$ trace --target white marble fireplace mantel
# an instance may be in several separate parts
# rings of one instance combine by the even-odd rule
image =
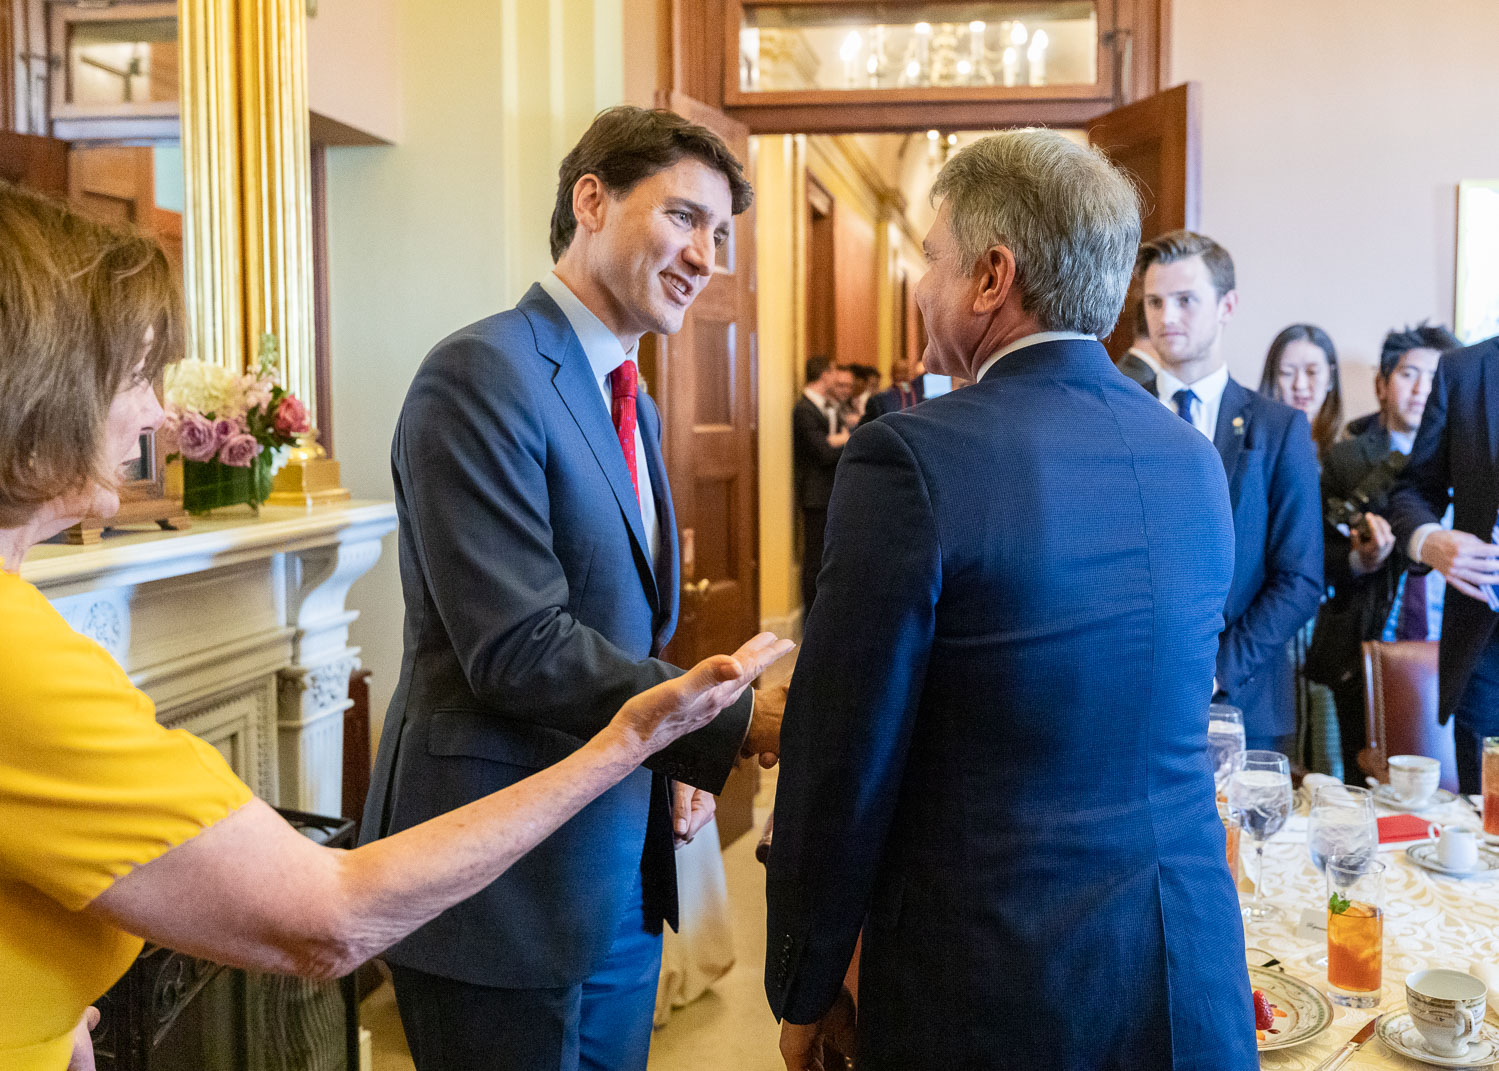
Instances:
[[[20,574],[47,596],[73,627],[105,647],[155,703],[161,723],[189,729],[217,746],[255,793],[278,805],[335,817],[341,813],[343,712],[349,707],[348,682],[360,652],[348,644],[348,627],[358,614],[344,608],[348,589],[379,559],[382,539],[396,527],[395,508],[389,503],[353,501],[313,511],[263,506],[258,517],[231,510],[227,518],[199,519],[182,532],[138,531],[107,534],[102,543],[89,546],[44,545],[28,552]]]

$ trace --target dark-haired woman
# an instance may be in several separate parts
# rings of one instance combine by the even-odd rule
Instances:
[[[1259,389],[1261,394],[1302,411],[1308,419],[1319,462],[1338,437],[1342,426],[1342,407],[1337,357],[1334,343],[1324,330],[1313,324],[1294,324],[1281,331],[1270,344]],[[1341,755],[1333,696],[1328,687],[1305,678],[1306,652],[1311,639],[1312,622],[1308,622],[1290,645],[1296,668],[1298,707],[1298,751],[1307,768],[1321,772],[1341,773]]]
[[[710,720],[788,646],[763,633],[735,654],[707,659],[685,675],[629,699],[603,731],[560,763],[508,788],[382,841],[348,852],[324,848],[303,837],[239,780],[213,746],[158,724],[152,704],[101,647],[71,630],[42,594],[17,574],[27,549],[87,515],[110,516],[118,507],[117,474],[163,417],[151,383],[180,340],[177,287],[160,248],[141,237],[86,220],[59,204],[0,182],[0,712],[0,1066],[9,1071],[57,1071],[93,1068],[86,1010],[132,964],[145,939],[232,965],[324,979],[341,975],[488,883],[657,749]]]

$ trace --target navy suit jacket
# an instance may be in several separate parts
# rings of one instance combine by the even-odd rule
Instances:
[[[681,672],[656,658],[675,627],[679,583],[675,524],[661,452],[659,413],[643,390],[638,401],[639,425],[659,511],[660,561],[651,563],[637,501],[614,427],[585,353],[560,308],[535,285],[516,308],[464,328],[438,344],[422,363],[409,390],[394,436],[392,462],[399,522],[399,563],[406,609],[402,672],[386,718],[363,822],[365,841],[401,830],[501,789],[564,757],[605,726],[627,698]],[[608,952],[639,873],[645,889],[647,923],[675,922],[676,894],[667,777],[718,792],[732,765],[748,724],[749,693],[712,724],[676,742],[591,804],[484,890],[424,926],[385,954],[393,963],[475,984],[519,988],[566,986],[587,977]]]
[[[812,1022],[832,1005],[862,927],[859,1060],[869,1071],[1009,1067],[1067,1071],[1158,1068],[1246,1071],[1257,1066],[1241,925],[1206,753],[1207,706],[1232,569],[1233,528],[1223,467],[1205,439],[1115,370],[1102,346],[1092,340],[1047,342],[1007,354],[976,384],[859,428],[844,451],[830,508],[824,563],[784,716],[775,837],[768,860],[767,992],[776,1015]]]
[[[1320,475],[1309,426],[1302,413],[1247,389],[1230,379],[1222,396],[1214,441],[1228,478],[1234,521],[1235,555],[1234,576],[1225,611],[1226,624],[1217,660],[1217,681],[1228,702],[1242,708],[1247,736],[1282,736],[1295,730],[1296,712],[1293,665],[1286,648],[1290,640],[1317,612],[1324,588]]]
[[[1499,510],[1499,338],[1490,339],[1441,357],[1410,458],[1392,492],[1389,519],[1402,551],[1420,524],[1439,522],[1450,502],[1454,511],[1454,530],[1466,531],[1488,542]],[[1448,587],[1439,651],[1439,718],[1444,725],[1460,699],[1479,656],[1491,637],[1497,616],[1483,603]]]

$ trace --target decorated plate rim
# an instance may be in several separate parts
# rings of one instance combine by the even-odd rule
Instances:
[[[1271,988],[1284,992],[1289,989],[1292,994],[1300,994],[1304,999],[1293,1005],[1297,1017],[1296,1030],[1281,1037],[1268,1037],[1264,1042],[1257,1042],[1258,1051],[1268,1051],[1302,1044],[1321,1033],[1330,1026],[1333,1018],[1333,1010],[1330,1002],[1320,989],[1292,975],[1250,965],[1249,970],[1251,987],[1265,990],[1275,1004],[1277,994],[1271,992]]]

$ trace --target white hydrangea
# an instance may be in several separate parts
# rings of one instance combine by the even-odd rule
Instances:
[[[221,418],[231,416],[242,409],[244,391],[240,376],[221,366],[197,359],[186,359],[168,366],[166,373],[166,401],[179,407],[204,414],[212,413]]]

